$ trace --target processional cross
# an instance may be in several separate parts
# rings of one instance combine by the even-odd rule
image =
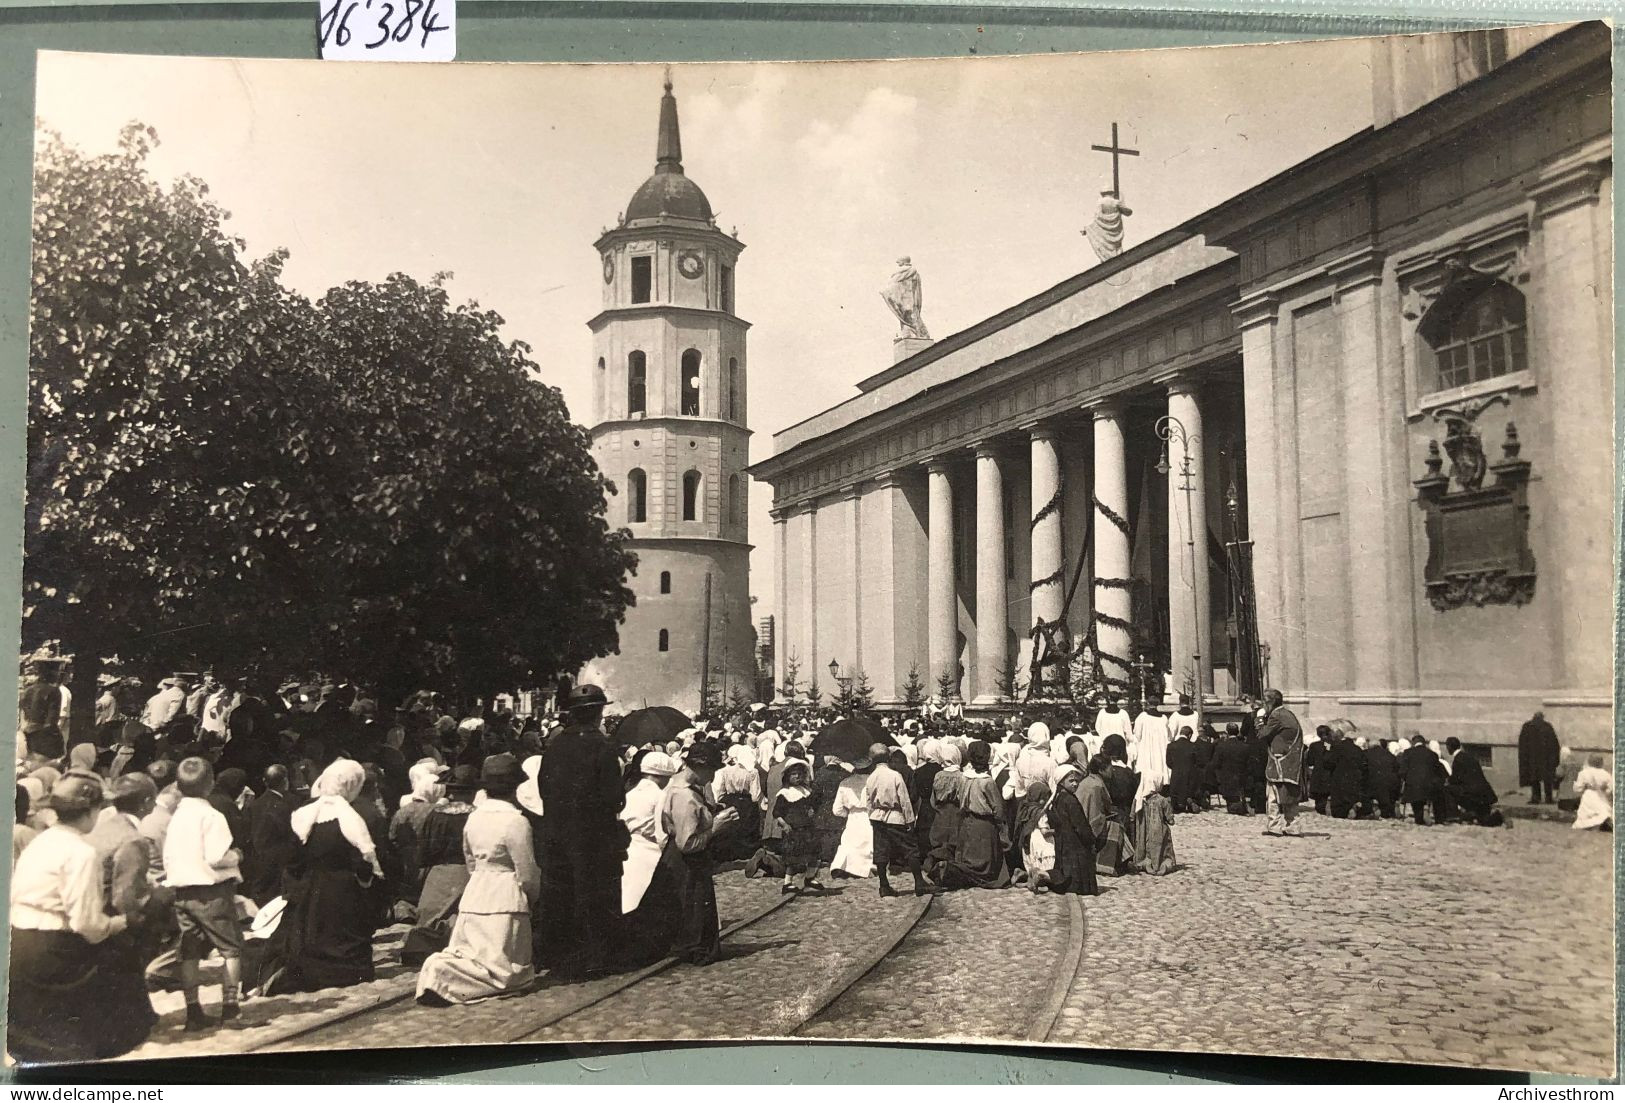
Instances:
[[[1112,195],[1121,201],[1122,195],[1120,181],[1120,156],[1139,156],[1140,151],[1119,146],[1118,124],[1113,121],[1110,145],[1091,145],[1091,150],[1108,153],[1112,156]]]

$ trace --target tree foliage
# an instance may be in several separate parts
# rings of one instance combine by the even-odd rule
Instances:
[[[502,318],[471,303],[454,306],[439,278],[428,286],[399,273],[380,283],[346,283],[313,302],[281,285],[282,250],[250,263],[202,181],[187,178],[163,189],[144,167],[156,135],[132,124],[114,154],[93,158],[46,134],[36,159],[25,578],[24,646],[55,638],[75,654],[112,655],[149,667],[206,662],[272,676],[292,668],[330,670],[395,694],[427,683],[451,692],[482,693],[548,677],[615,649],[617,625],[633,596],[623,583],[635,560],[604,517],[605,482],[592,462],[585,430],[570,423],[560,392],[537,381],[527,346],[501,338]]]
[[[903,704],[910,709],[917,709],[925,703],[926,697],[926,686],[917,664],[911,666],[903,687]]]

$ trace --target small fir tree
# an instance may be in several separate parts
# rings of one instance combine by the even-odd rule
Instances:
[[[916,664],[911,666],[903,688],[903,705],[912,710],[917,710],[925,703],[926,695],[926,685]]]

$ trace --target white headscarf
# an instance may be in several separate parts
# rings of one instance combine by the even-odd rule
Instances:
[[[776,733],[769,731],[765,731],[758,736],[755,751],[755,764],[758,770],[767,771],[778,758],[778,739]]]
[[[313,801],[294,811],[291,818],[291,827],[302,842],[307,841],[311,830],[318,823],[336,820],[345,839],[351,843],[371,865],[376,876],[384,876],[376,855],[376,848],[365,823],[350,803],[359,795],[365,782],[365,772],[361,764],[350,759],[341,758],[333,761],[318,778],[311,790]]]
[[[400,798],[399,806],[403,808],[412,803],[420,801],[432,805],[438,803],[445,794],[445,790],[440,781],[440,767],[432,759],[424,759],[413,765],[409,771],[410,793]]]
[[[1041,721],[1036,721],[1029,725],[1026,734],[1026,744],[1038,749],[1047,749],[1050,744],[1050,732],[1048,726]]]
[[[749,770],[754,770],[756,765],[756,756],[754,751],[743,744],[735,744],[729,747],[727,754],[727,760],[731,765]]]
[[[538,816],[543,816],[543,803],[539,793],[538,779],[542,755],[533,755],[526,758],[521,764],[521,769],[527,779],[517,787],[515,799],[520,807]]]

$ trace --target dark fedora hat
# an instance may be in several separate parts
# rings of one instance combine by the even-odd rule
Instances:
[[[604,706],[609,703],[602,689],[595,685],[583,684],[573,687],[565,696],[562,703],[564,709],[569,710]]]
[[[480,776],[480,783],[484,788],[503,790],[516,788],[525,781],[526,777],[517,758],[513,754],[504,752],[488,757],[483,764]]]

